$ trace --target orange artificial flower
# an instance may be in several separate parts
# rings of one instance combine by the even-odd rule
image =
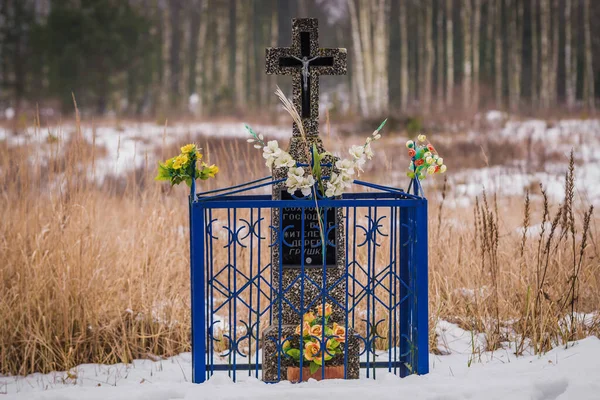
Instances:
[[[330,316],[332,312],[332,308],[331,304],[327,303],[326,302],[324,309],[325,307],[325,317],[326,317]],[[317,309],[317,315],[320,317],[322,317],[323,310],[323,306],[318,306]]]
[[[341,343],[345,342],[346,338],[346,330],[344,326],[338,325],[337,323],[333,323],[333,335],[336,335],[335,340],[336,340]]]
[[[323,332],[322,325],[318,324],[311,327],[309,333],[312,336],[320,338],[322,336]]]
[[[423,165],[424,161],[423,159],[420,159],[416,161],[415,164],[416,166],[420,166]]]
[[[414,157],[416,155],[416,151],[413,149],[409,149],[408,154],[410,157]]]
[[[320,349],[320,342],[316,341],[315,342],[311,341],[305,344],[304,355],[305,359],[309,361],[311,361],[314,359],[319,357]]]
[[[309,323],[305,321],[303,324],[303,329],[302,336],[308,336],[311,328]],[[300,326],[299,324],[296,328],[295,333],[296,335],[300,335]]]

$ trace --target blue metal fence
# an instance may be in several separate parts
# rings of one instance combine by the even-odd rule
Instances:
[[[202,383],[216,373],[227,373],[234,381],[244,376],[262,377],[261,350],[264,346],[262,334],[268,326],[278,327],[276,354],[268,354],[277,359],[277,380],[287,378],[281,362],[288,356],[281,350],[286,338],[282,336],[281,317],[282,304],[288,305],[302,322],[305,313],[322,302],[293,304],[288,297],[290,285],[272,281],[274,276],[282,278],[282,264],[272,265],[271,251],[274,246],[282,246],[282,232],[287,227],[272,223],[272,215],[289,208],[300,209],[304,218],[306,212],[315,208],[315,201],[309,199],[273,200],[270,195],[249,194],[257,189],[278,183],[268,177],[246,184],[196,195],[193,186],[190,207],[192,317],[192,350],[193,382]],[[378,368],[402,376],[415,373],[424,374],[428,372],[427,200],[419,195],[419,181],[410,182],[416,195],[388,187],[355,180],[355,185],[364,187],[368,192],[344,194],[341,199],[319,199],[318,207],[342,209],[346,243],[335,243],[345,247],[345,266],[337,283],[328,285],[324,278],[320,284],[309,277],[303,261],[292,284],[315,287],[321,300],[340,308],[344,314],[346,327],[359,339],[361,375],[375,379]],[[342,281],[345,287],[345,303],[336,300],[329,292]],[[345,356],[343,364],[346,370],[349,362]],[[323,266],[324,277],[328,270]]]

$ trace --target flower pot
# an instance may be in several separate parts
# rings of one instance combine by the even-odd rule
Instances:
[[[325,368],[324,379],[344,379],[344,365],[339,366],[326,366]],[[302,373],[302,381],[307,381],[312,378],[318,381],[323,379],[322,368],[320,368],[313,374],[310,373],[310,367],[304,367]],[[287,368],[287,379],[292,382],[300,382],[300,368],[291,366]]]

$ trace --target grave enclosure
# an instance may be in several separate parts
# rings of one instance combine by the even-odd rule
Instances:
[[[287,379],[288,366],[307,366],[308,361],[296,362],[283,351],[286,344],[302,344],[302,340],[294,331],[306,315],[327,303],[333,305],[330,319],[346,329],[346,340],[341,344],[343,353],[325,364],[329,366],[343,366],[344,378],[377,377],[377,371],[389,371],[400,376],[428,373],[427,244],[427,200],[422,197],[418,180],[411,182],[412,192],[355,180],[353,187],[365,189],[357,193],[347,193],[337,199],[317,198],[318,210],[324,216],[325,246],[319,230],[315,199],[286,193],[287,169],[273,169],[272,176],[232,187],[198,194],[193,183],[190,201],[191,279],[192,297],[192,357],[194,382],[203,382],[216,373],[226,373],[235,380],[250,375],[270,383]],[[293,19],[292,44],[290,48],[270,48],[266,50],[266,73],[292,76],[293,102],[302,117],[306,141],[294,123],[288,151],[300,166],[312,164],[311,149],[314,143],[321,153],[325,150],[319,136],[319,76],[346,74],[346,49],[322,49],[318,47],[317,19]],[[325,176],[331,175],[335,159],[328,155],[321,164]],[[272,195],[255,194],[271,187]],[[329,338],[322,334],[322,348]]]

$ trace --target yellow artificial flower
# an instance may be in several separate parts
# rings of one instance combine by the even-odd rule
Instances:
[[[418,141],[423,142],[427,141],[426,140],[426,135],[420,134],[422,135],[418,135]]]
[[[186,167],[189,160],[188,156],[185,154],[183,154],[176,157],[174,162],[173,164],[173,168],[175,169],[179,169],[183,167]]]
[[[213,178],[219,172],[219,168],[215,165],[214,164],[210,166],[209,165],[207,173],[209,177]]]
[[[305,322],[312,323],[315,319],[316,318],[314,314],[315,313],[310,312],[305,314],[304,313],[304,318],[303,318]]]
[[[331,304],[327,303],[325,305],[325,317],[326,317],[330,316],[332,312],[332,308]],[[317,315],[321,317],[324,315],[322,315],[323,311],[323,307],[322,306],[318,306],[317,309]]]
[[[304,356],[306,360],[311,361],[318,357],[319,357],[320,349],[320,344],[318,341],[312,342],[314,341],[310,341],[305,344],[305,347]]]
[[[196,158],[197,160],[201,160],[203,156],[200,152],[200,151],[197,150],[196,153]]]
[[[182,147],[181,146],[181,151],[183,154],[187,154],[192,153],[196,150],[196,145],[194,144],[188,144]]]

